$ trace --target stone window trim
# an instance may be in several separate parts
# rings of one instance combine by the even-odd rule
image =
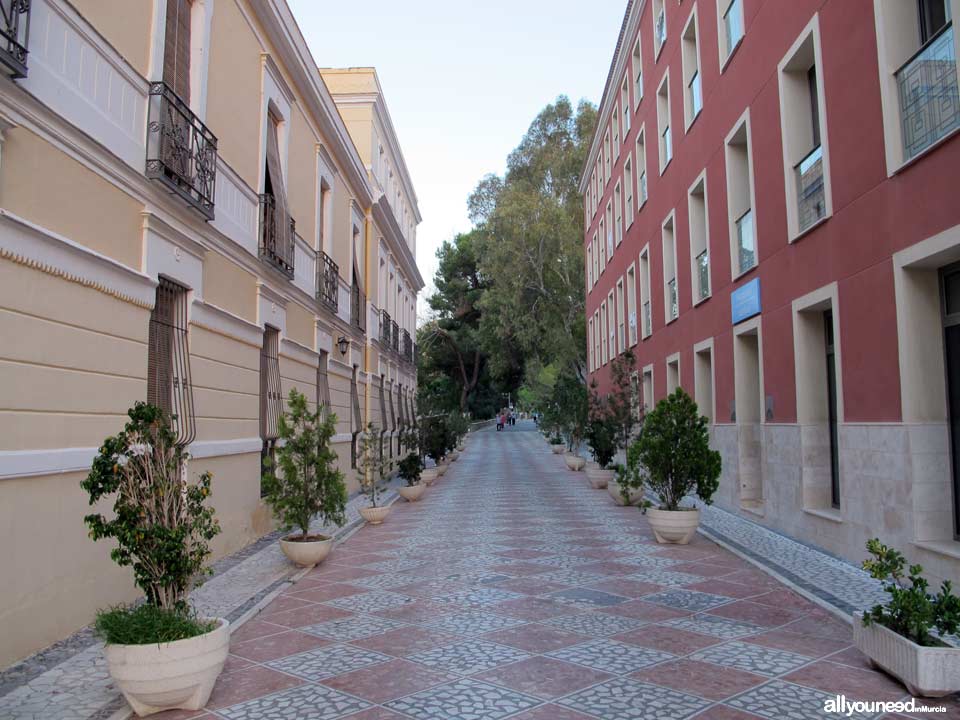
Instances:
[[[666,357],[665,361],[666,373],[666,390],[668,395],[678,388],[682,387],[681,366],[681,357],[679,351]]]
[[[664,303],[664,314],[665,324],[669,324],[679,318],[679,300],[680,292],[678,284],[677,259],[677,243],[676,238],[677,232],[676,211],[672,209],[661,224],[663,281]],[[672,289],[669,283],[673,282]]]
[[[650,412],[655,406],[654,364],[649,364],[642,368],[642,404],[645,411]]]
[[[749,106],[733,125],[724,142],[725,168],[727,195],[728,232],[730,240],[731,280],[736,280],[756,268],[759,263],[758,239],[760,235],[755,194],[755,175],[753,157],[750,112]],[[754,249],[754,260],[752,265],[741,270],[738,252],[738,229],[737,222],[749,210],[751,215]],[[741,160],[739,155],[744,152],[746,156]],[[741,146],[746,150],[738,150]]]
[[[713,287],[712,278],[709,206],[706,169],[703,169],[698,175],[687,191],[688,221],[688,230],[690,250],[691,296],[693,307],[710,299]],[[706,266],[707,286],[705,294],[701,289],[699,257],[706,252]]]
[[[670,69],[667,68],[658,86],[657,95],[658,149],[659,174],[662,176],[671,162],[674,154],[673,150],[674,144],[671,117],[670,84]]]
[[[694,371],[694,397],[701,414],[707,417],[710,425],[714,425],[716,418],[716,374],[714,358],[714,337],[709,337],[693,345]],[[704,355],[707,359],[707,367],[703,368]]]
[[[686,22],[681,37],[681,56],[683,87],[685,132],[689,132],[691,127],[702,111],[703,104],[702,81],[702,65],[700,51],[700,34],[697,5],[694,4]],[[693,90],[690,85],[695,75],[700,88],[700,109],[695,109],[693,101]]]
[[[746,33],[746,25],[743,10],[743,0],[717,0],[717,29],[719,65],[721,75],[725,70],[730,62],[743,43]],[[739,22],[743,32],[732,47],[727,47],[725,23],[725,16],[733,4],[739,2],[739,6],[731,10],[740,13]]]

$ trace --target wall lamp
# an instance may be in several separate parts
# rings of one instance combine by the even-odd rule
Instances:
[[[345,356],[347,352],[348,346],[348,342],[345,336],[340,335],[337,342],[340,353]]]

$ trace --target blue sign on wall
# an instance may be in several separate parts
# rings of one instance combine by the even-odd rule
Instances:
[[[733,291],[731,295],[731,305],[732,321],[733,325],[761,313],[760,278],[755,278]]]

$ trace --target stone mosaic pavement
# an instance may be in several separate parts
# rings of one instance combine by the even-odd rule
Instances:
[[[616,507],[605,492],[590,490],[582,473],[570,473],[536,433],[521,424],[504,433],[478,432],[465,455],[417,504],[398,504],[384,525],[364,527],[335,549],[326,563],[303,577],[234,634],[229,662],[205,711],[162,713],[155,720],[580,720],[599,719],[800,720],[824,717],[823,700],[842,692],[850,699],[895,700],[907,697],[902,686],[872,669],[852,646],[850,626],[703,535],[684,547],[655,545],[644,517],[635,509]],[[942,701],[949,712],[929,717],[960,717],[960,698]]]

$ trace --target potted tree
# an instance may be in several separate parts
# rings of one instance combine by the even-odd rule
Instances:
[[[347,493],[342,472],[336,467],[337,457],[329,445],[336,430],[336,416],[331,414],[324,419],[321,411],[311,412],[306,397],[293,387],[288,395],[288,409],[280,416],[277,433],[282,441],[276,451],[276,459],[265,457],[262,484],[265,501],[270,507],[282,531],[300,530],[281,539],[280,547],[289,560],[302,567],[312,567],[322,562],[332,549],[333,541],[330,536],[309,533],[311,520],[318,516],[324,526],[344,524]]]
[[[720,454],[709,447],[706,418],[699,415],[696,404],[681,387],[659,402],[646,417],[643,431],[637,441],[637,460],[647,471],[647,486],[657,494],[660,500],[659,507],[651,507],[647,513],[650,526],[658,542],[687,544],[699,525],[700,513],[696,507],[681,507],[681,501],[689,494],[694,493],[706,504],[710,504],[719,484],[721,465]]]
[[[466,416],[460,412],[455,411],[450,413],[447,419],[447,423],[451,433],[451,440],[452,444],[451,455],[451,460],[455,461],[464,449],[464,439],[469,429],[469,423]]]
[[[595,464],[587,467],[586,474],[591,487],[595,489],[602,489],[607,487],[609,482],[613,481],[614,473],[610,467],[616,452],[616,428],[610,415],[599,409],[588,422],[586,438]]]
[[[440,478],[446,472],[447,466],[443,461],[452,444],[452,438],[446,416],[442,415],[436,415],[425,419],[421,424],[421,447],[425,455],[434,462],[433,475]],[[432,469],[427,467],[426,472]]]
[[[420,483],[420,478],[422,470],[422,462],[418,452],[410,452],[400,461],[398,471],[400,476],[407,484],[399,488],[398,491],[403,498],[409,502],[415,502],[420,498],[427,486]]]
[[[93,513],[83,518],[92,540],[112,539],[111,558],[121,566],[132,566],[136,585],[145,594],[145,603],[98,611],[94,629],[105,642],[104,652],[111,678],[140,717],[168,709],[200,710],[206,703],[228,656],[230,632],[228,620],[198,617],[189,607],[186,597],[198,578],[208,572],[204,565],[211,552],[209,543],[220,531],[213,509],[208,506],[212,475],[204,472],[195,484],[187,484],[185,471],[188,454],[177,442],[163,409],[139,402],[128,413],[129,419],[122,432],[105,440],[93,462],[91,471],[81,484],[92,505],[112,495],[114,499],[112,516]]]
[[[382,485],[386,472],[386,464],[379,439],[379,432],[377,426],[371,422],[361,436],[359,442],[357,466],[359,483],[362,491],[370,501],[370,506],[358,509],[360,514],[371,525],[380,525],[389,513],[391,506],[384,506],[379,504],[383,490]]]
[[[615,478],[607,484],[607,491],[616,504],[623,506],[639,505],[644,512],[650,505],[649,501],[644,500],[644,480],[635,460],[631,464],[631,455],[636,456],[634,452],[628,451],[628,459],[627,464],[617,463],[612,466]]]
[[[562,432],[567,438],[567,453],[564,457],[567,466],[570,470],[579,471],[585,466],[586,460],[579,453],[586,429],[588,414],[588,396],[586,387],[580,379],[571,373],[565,372],[558,377],[554,389],[553,398],[557,413],[557,422]]]
[[[923,568],[917,564],[907,567],[903,555],[874,538],[868,541],[866,546],[871,558],[863,562],[863,567],[876,579],[881,581],[890,598],[885,604],[878,604],[868,611],[854,613],[853,630],[854,644],[878,667],[899,679],[913,696],[940,697],[960,691],[960,649],[946,644],[940,637],[947,635],[955,635],[960,627],[960,598],[953,594],[950,580],[944,580],[937,595],[929,594],[927,580],[922,577]]]
[[[556,454],[563,454],[566,448],[563,438],[558,433],[553,435],[549,439],[549,444],[553,453]]]

